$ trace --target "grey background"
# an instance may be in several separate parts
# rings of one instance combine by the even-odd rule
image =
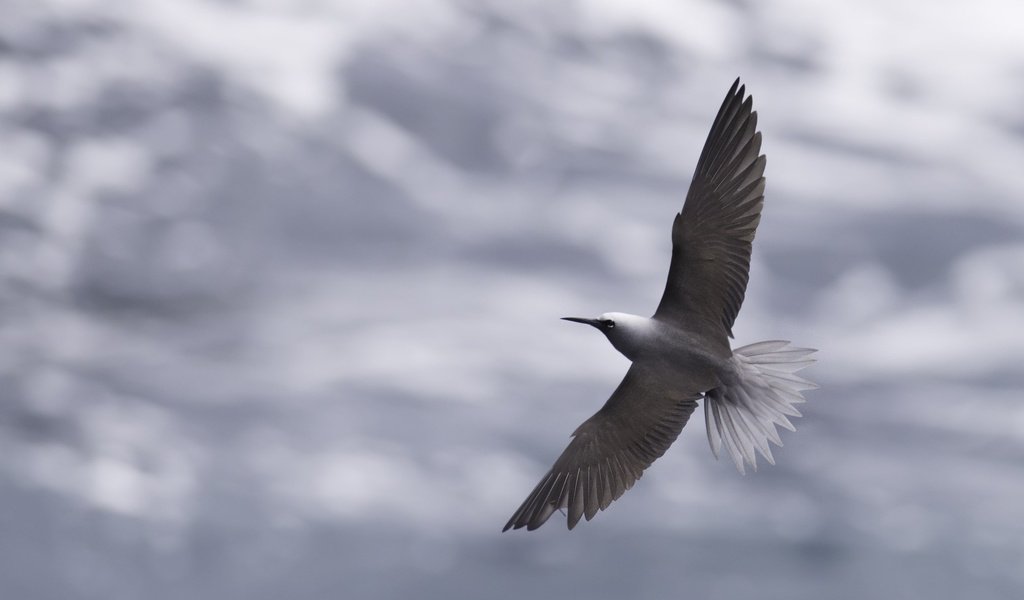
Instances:
[[[819,2],[577,2],[79,1],[0,0],[0,597],[5,599],[238,598],[1019,598],[1024,596],[1024,54],[1020,3]],[[736,343],[779,337],[822,349],[810,376],[821,383],[773,466],[744,477],[708,451],[701,413],[633,490],[596,519],[568,533],[560,516],[535,533],[498,530],[568,440],[567,435],[606,399],[627,363],[593,332],[556,319],[614,310],[650,314],[660,295],[669,254],[669,231],[714,112],[737,74],[753,92],[768,155],[768,193]]]

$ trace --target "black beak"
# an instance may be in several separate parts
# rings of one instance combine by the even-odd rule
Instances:
[[[592,319],[572,317],[564,317],[561,319],[573,322],[587,324],[600,329],[601,327],[601,321],[598,319]]]

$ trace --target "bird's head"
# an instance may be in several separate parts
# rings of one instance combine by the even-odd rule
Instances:
[[[606,336],[616,349],[632,360],[635,356],[643,336],[644,331],[647,327],[649,319],[635,315],[623,313],[612,312],[603,314],[596,318],[563,317],[563,320],[591,325],[602,332]]]

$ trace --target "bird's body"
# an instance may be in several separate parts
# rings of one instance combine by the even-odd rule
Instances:
[[[683,210],[677,214],[672,226],[672,256],[665,293],[651,318],[623,313],[606,313],[596,319],[566,318],[598,328],[633,365],[604,406],[573,433],[573,440],[504,528],[539,528],[557,509],[567,508],[570,530],[584,515],[589,520],[632,486],[648,466],[669,448],[703,398],[707,433],[714,455],[724,446],[742,473],[745,462],[756,468],[756,451],[773,463],[768,441],[781,445],[775,425],[793,429],[787,417],[800,415],[793,405],[804,401],[800,392],[816,386],[793,374],[814,361],[807,358],[814,350],[791,347],[788,342],[768,341],[732,349],[728,341],[747,286],[751,246],[763,205],[765,157],[760,155],[761,135],[756,130],[756,116],[737,79],[719,111],[700,157]]]
[[[677,324],[626,313],[605,313],[599,320],[611,320],[616,326],[605,334],[613,346],[629,359],[634,361],[640,358],[663,359],[672,362],[678,361],[700,363],[713,359],[726,360],[732,355],[727,344],[721,344],[715,339],[696,331]]]

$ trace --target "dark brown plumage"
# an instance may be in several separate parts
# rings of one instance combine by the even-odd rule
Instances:
[[[717,401],[714,438],[728,445],[734,459],[754,461],[754,447],[765,453],[768,439],[778,441],[773,425],[783,423],[791,403],[802,401],[795,380],[778,379],[780,371],[790,373],[812,361],[802,359],[812,351],[785,349],[772,343],[747,347],[760,354],[736,360],[728,339],[745,294],[753,239],[763,206],[765,157],[760,155],[761,139],[751,101],[737,79],[728,93],[716,117],[700,157],[682,210],[674,219],[672,231],[673,249],[667,284],[659,306],[651,319],[610,312],[598,319],[569,318],[598,328],[634,364],[604,406],[573,433],[573,440],[503,528],[538,528],[557,510],[566,508],[570,530],[584,517],[589,520],[633,486],[647,468],[671,446],[706,392]],[[773,384],[778,389],[762,402],[756,396]]]

